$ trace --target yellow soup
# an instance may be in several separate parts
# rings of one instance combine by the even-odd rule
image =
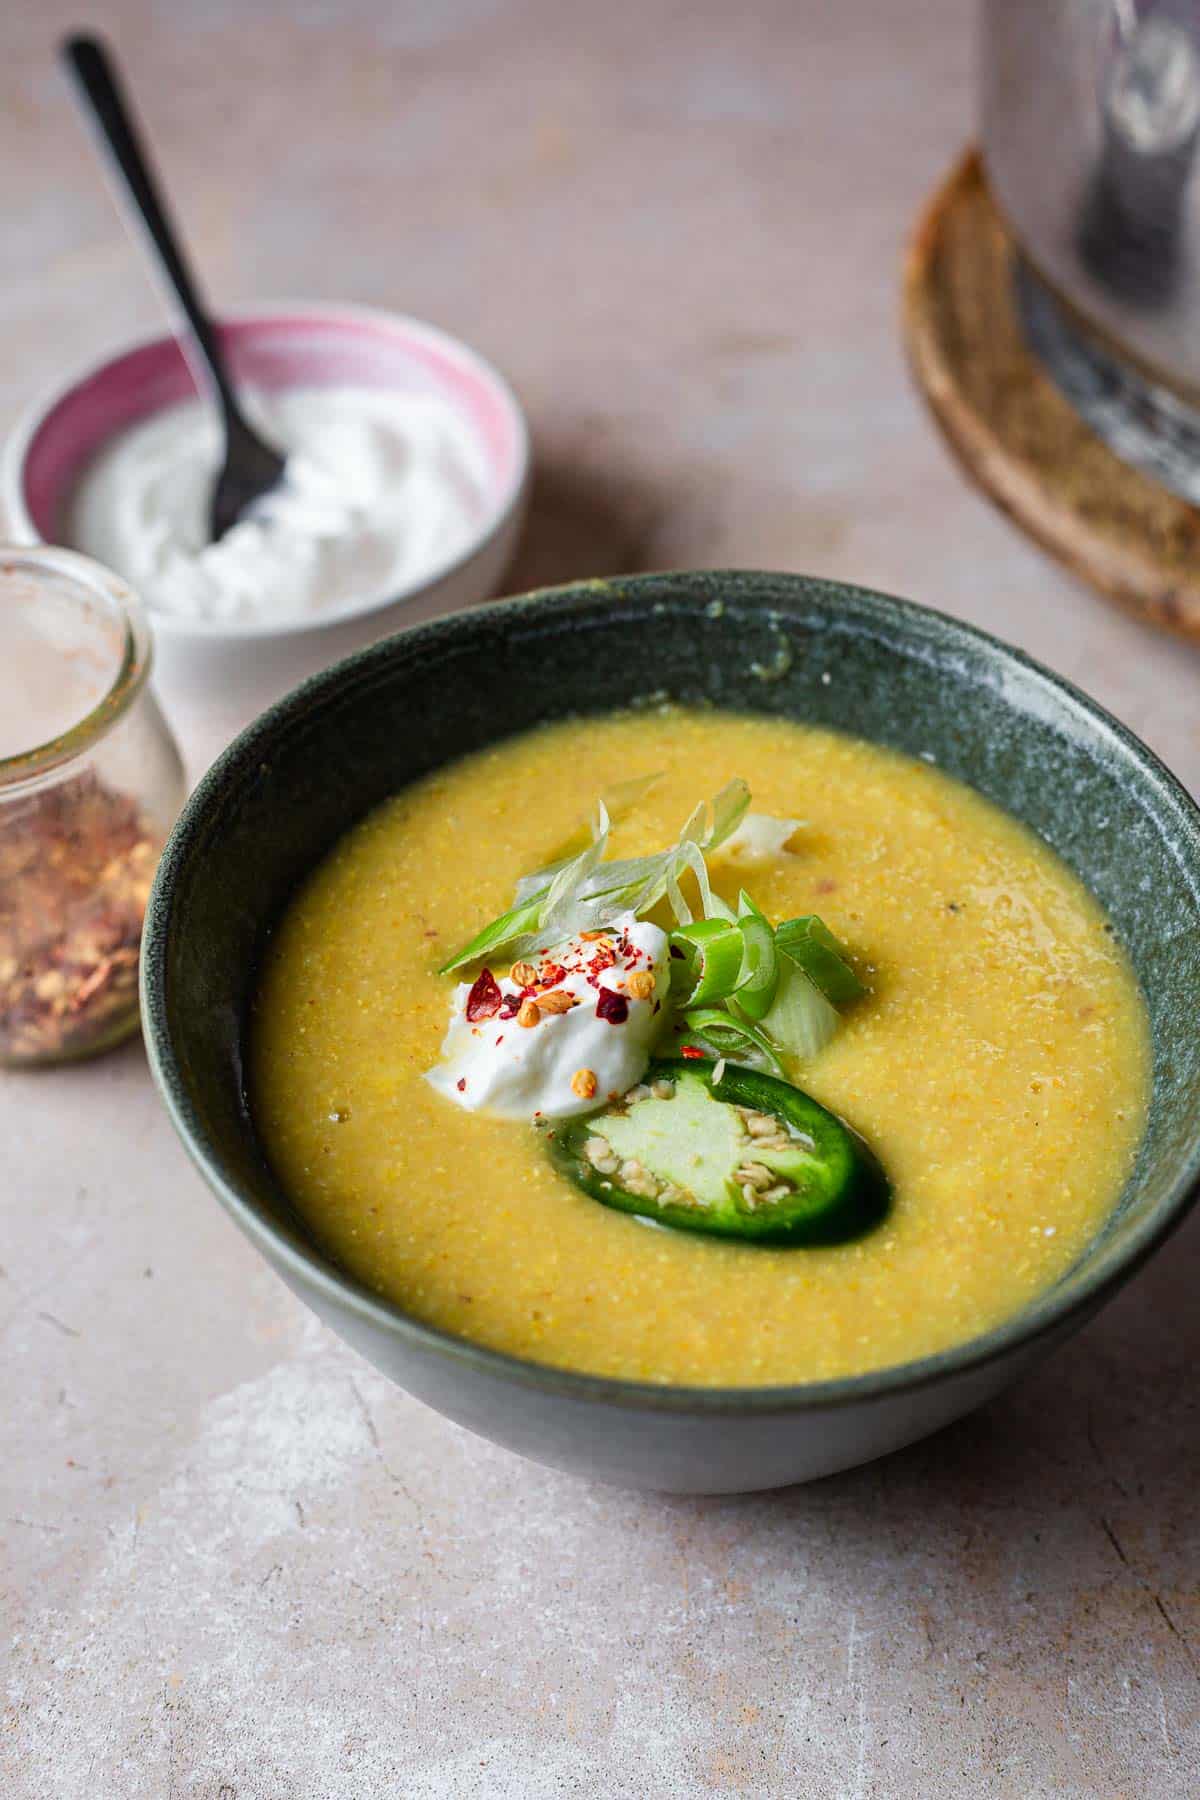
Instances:
[[[395,797],[347,836],[307,882],[279,927],[262,977],[252,1049],[253,1102],[266,1149],[320,1244],[346,1269],[423,1321],[507,1352],[588,1372],[656,1382],[745,1385],[831,1378],[908,1360],[966,1340],[1010,1316],[1069,1269],[1116,1203],[1142,1131],[1148,1086],[1148,1026],[1137,984],[1097,905],[1066,867],[1023,826],[934,768],[846,737],[791,724],[708,712],[663,711],[551,726],[456,763]],[[895,1186],[892,1212],[873,1234],[831,1249],[769,1249],[653,1227],[597,1203],[552,1170],[531,1125],[462,1112],[423,1081],[445,1033],[452,984],[436,966],[509,904],[517,877],[548,860],[603,789],[652,770],[663,776],[615,832],[610,854],[639,855],[670,843],[693,806],[737,774],[751,785],[754,810],[807,821],[787,856],[715,883],[730,898],[743,880],[771,919],[817,912],[849,947],[870,988],[822,1054],[793,1072],[801,1085],[871,1140]]]

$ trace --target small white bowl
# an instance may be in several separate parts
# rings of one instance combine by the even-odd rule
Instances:
[[[151,595],[143,596],[157,636],[219,643],[267,638],[320,629],[421,600],[420,617],[456,611],[494,593],[514,553],[524,517],[531,466],[526,418],[509,386],[494,368],[464,344],[435,328],[405,316],[360,306],[272,303],[232,311],[222,321],[219,334],[236,382],[270,391],[302,386],[356,386],[440,395],[449,401],[479,440],[489,477],[485,509],[466,548],[398,589],[370,593],[329,611],[230,621],[187,619],[154,607]],[[86,465],[111,438],[152,413],[195,395],[194,379],[177,338],[164,335],[137,340],[92,362],[25,409],[0,456],[0,495],[13,541],[26,544],[59,542],[67,503]]]

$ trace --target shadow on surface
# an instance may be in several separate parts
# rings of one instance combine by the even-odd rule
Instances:
[[[649,566],[650,547],[662,508],[661,500],[630,475],[615,469],[599,470],[548,455],[536,464],[527,524],[517,554],[503,585],[506,595],[571,581],[626,574]]]
[[[633,478],[617,470],[598,471],[552,457],[536,469],[528,516],[517,554],[501,586],[507,596],[568,581],[628,573],[645,566],[656,521],[662,517],[663,503]],[[388,635],[438,616],[447,609],[435,596],[404,602],[360,618],[310,631],[247,643],[174,641],[164,635],[158,643],[156,658],[160,675],[171,686],[218,694],[229,718],[229,734],[313,674]]]
[[[765,1756],[773,1791],[785,1792],[797,1756],[831,1744],[829,1784],[809,1791],[838,1796],[962,1794],[1007,1797],[1194,1796],[1200,1729],[1200,1457],[1195,1370],[1200,1354],[1200,1223],[1197,1216],[1087,1329],[1007,1394],[942,1433],[868,1466],[803,1487],[738,1498],[666,1501],[661,1527],[672,1569],[687,1583],[687,1611],[734,1667],[785,1668],[807,1733],[800,1748],[784,1724],[771,1739],[765,1707],[743,1752],[747,1770]],[[631,1524],[653,1532],[657,1520],[648,1510]]]
[[[707,1519],[725,1517],[742,1532],[789,1530],[814,1547],[834,1536],[866,1560],[881,1552],[924,1561],[979,1605],[979,1582],[996,1581],[998,1602],[1018,1589],[1047,1603],[1068,1600],[1099,1570],[1154,1607],[1200,1674],[1200,1594],[1194,1583],[1200,1541],[1200,1435],[1195,1370],[1200,1361],[1200,1310],[1194,1302],[1200,1275],[1200,1216],[1194,1216],[1133,1282],[1083,1332],[991,1404],[931,1437],[869,1465],[808,1485],[764,1494],[667,1503]]]

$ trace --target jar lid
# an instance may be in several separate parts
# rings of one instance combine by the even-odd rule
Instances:
[[[150,637],[140,603],[125,583],[91,559],[51,547],[0,547],[0,789],[33,779],[85,752],[123,714],[146,680],[150,664]]]

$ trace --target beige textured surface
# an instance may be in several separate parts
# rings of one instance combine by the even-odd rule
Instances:
[[[781,1496],[708,1503],[628,1497],[526,1465],[457,1431],[386,1385],[318,1328],[227,1224],[176,1148],[134,1047],[88,1069],[0,1081],[0,1660],[0,1789],[8,1800],[417,1800],[731,1794],[926,1800],[949,1796],[1190,1800],[1200,1789],[1197,1401],[1199,1221],[1054,1362],[985,1413],[884,1464]],[[1194,653],[1105,608],[1057,572],[963,485],[908,388],[895,328],[899,252],[912,215],[971,127],[969,11],[955,0],[884,8],[868,0],[561,6],[551,0],[272,4],[133,0],[108,12],[217,295],[326,295],[399,305],[464,333],[511,372],[530,409],[543,472],[517,584],[644,565],[739,562],[809,569],[879,583],[990,626],[1091,688],[1195,785],[1200,779],[1200,667]],[[9,3],[0,20],[0,407],[6,417],[69,362],[160,316],[90,164],[48,54],[60,6]],[[195,774],[235,727],[325,649],[314,639],[297,655],[214,681],[172,660],[162,683]]]

